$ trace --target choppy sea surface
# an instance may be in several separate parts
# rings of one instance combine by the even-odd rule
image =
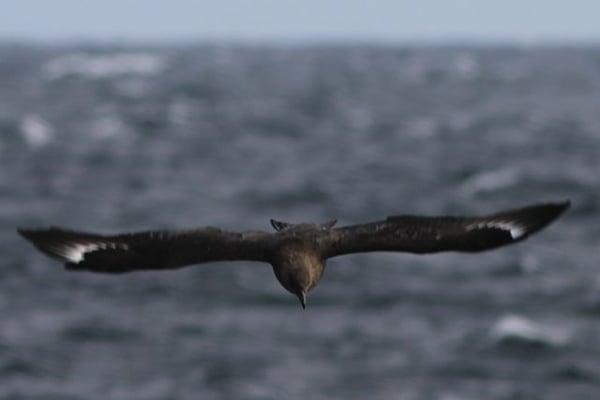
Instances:
[[[35,46],[4,43],[0,49],[0,399],[412,399],[453,400],[490,399],[600,399],[600,48],[496,47],[276,46],[211,45],[159,47],[133,47],[110,45]],[[211,225],[231,229],[269,229],[269,217],[291,222],[339,219],[340,224],[364,222],[396,214],[482,214],[533,202],[568,199],[573,208],[549,228],[519,245],[474,255],[452,253],[427,256],[385,253],[349,256],[331,260],[322,283],[310,295],[306,312],[276,281],[269,266],[246,263],[209,264],[170,272],[146,272],[112,276],[66,272],[15,234],[15,227],[57,225],[106,233],[154,228],[178,228]]]

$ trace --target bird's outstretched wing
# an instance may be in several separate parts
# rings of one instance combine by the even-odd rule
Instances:
[[[235,233],[213,228],[183,231],[152,231],[108,236],[67,230],[58,228],[32,230],[28,229],[18,229],[19,233],[45,254],[64,262],[67,269],[88,270],[98,272],[115,273],[144,270],[173,269],[188,265],[206,262],[234,260],[268,261],[272,234],[261,232]]]
[[[407,215],[389,217],[383,221],[332,229],[324,243],[324,254],[328,257],[332,257],[352,253],[378,251],[398,251],[416,253],[431,253],[447,251],[477,252],[519,242],[546,226],[555,219],[569,206],[569,202],[540,204],[479,217],[428,217]]]

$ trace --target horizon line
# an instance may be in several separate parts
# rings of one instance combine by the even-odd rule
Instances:
[[[304,37],[300,38],[290,37],[240,37],[232,36],[196,37],[188,36],[165,38],[139,38],[114,36],[110,37],[92,37],[83,35],[79,36],[56,38],[42,38],[13,35],[0,35],[0,45],[14,45],[60,47],[79,46],[113,46],[148,47],[208,45],[256,46],[277,47],[281,46],[300,47],[307,46],[321,47],[336,46],[345,47],[349,46],[398,47],[593,47],[600,46],[600,38],[549,38],[529,39],[498,37],[437,37],[397,39],[391,38],[361,38],[349,36],[329,37]]]

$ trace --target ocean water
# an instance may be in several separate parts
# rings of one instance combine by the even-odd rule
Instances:
[[[193,45],[165,47],[133,47],[110,45],[45,46],[3,43],[0,52],[0,399],[410,399],[455,400],[488,399],[590,399],[600,397],[600,48],[500,47],[286,46]],[[166,272],[146,272],[114,276],[67,272],[16,235],[15,227],[57,225],[106,233],[156,228],[178,228],[211,225],[231,229],[270,229],[269,218],[293,222],[339,219],[339,224],[357,223],[405,213],[438,214],[482,214],[539,201],[564,200],[572,200],[572,209],[552,226],[518,245],[474,255],[452,253],[427,256],[386,253],[348,256],[330,260],[323,282],[309,295],[307,311],[277,283],[268,265],[245,263],[210,264]]]

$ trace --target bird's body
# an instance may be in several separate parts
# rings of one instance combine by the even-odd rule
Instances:
[[[478,252],[521,241],[546,226],[561,214],[569,206],[567,202],[535,205],[481,217],[442,217],[396,216],[380,221],[334,229],[335,221],[319,224],[292,224],[271,220],[275,233],[261,231],[240,233],[211,228],[181,231],[152,231],[108,236],[67,230],[60,228],[38,229],[19,229],[19,233],[34,244],[41,251],[64,262],[67,269],[109,273],[119,273],[140,270],[153,270],[174,269],[189,265],[207,262],[240,260],[266,262],[272,265],[275,276],[284,288],[298,297],[304,308],[307,293],[315,287],[323,276],[327,258],[353,253],[379,251],[398,251],[422,254],[447,251]]]

